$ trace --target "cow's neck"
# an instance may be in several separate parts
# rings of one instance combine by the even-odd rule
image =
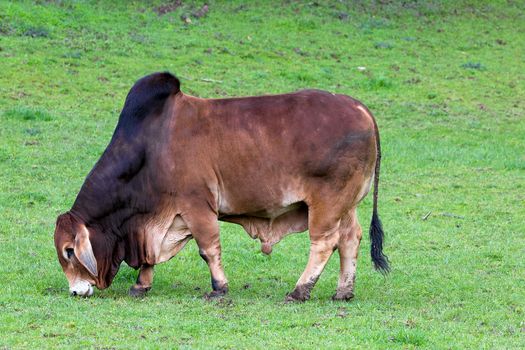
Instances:
[[[106,150],[86,179],[76,199],[71,211],[81,218],[87,225],[99,225],[106,234],[113,233],[121,238],[127,234],[124,230],[129,221],[144,214],[154,206],[149,201],[155,196],[151,196],[151,190],[146,177],[144,151],[137,140],[130,140],[116,132]]]

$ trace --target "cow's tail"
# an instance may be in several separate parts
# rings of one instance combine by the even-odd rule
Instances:
[[[386,275],[390,270],[388,257],[383,254],[383,247],[384,233],[381,221],[378,214],[377,202],[378,200],[378,190],[380,170],[381,153],[379,133],[376,121],[372,117],[374,124],[376,140],[377,154],[375,168],[373,200],[373,213],[369,232],[371,243],[371,258],[374,264],[375,269]]]

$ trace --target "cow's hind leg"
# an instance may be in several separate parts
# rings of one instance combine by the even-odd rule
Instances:
[[[285,302],[304,301],[309,299],[311,291],[323,270],[326,264],[336,248],[339,240],[339,228],[340,220],[335,216],[331,215],[327,206],[325,211],[319,208],[309,208],[309,232],[311,241],[309,259],[306,268],[297,283],[293,291],[286,296]]]
[[[145,295],[151,288],[152,282],[153,281],[154,267],[151,265],[142,265],[139,272],[136,283],[129,289],[129,294],[134,297],[141,297]]]
[[[333,297],[333,300],[351,300],[354,296],[354,291],[356,268],[357,263],[358,251],[362,235],[362,231],[357,218],[357,214],[355,209],[352,209],[348,216],[344,217],[341,222],[338,249],[340,257],[340,274],[336,293]]]

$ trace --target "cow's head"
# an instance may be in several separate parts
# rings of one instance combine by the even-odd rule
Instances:
[[[118,269],[121,260],[117,262],[112,255],[114,246],[111,242],[103,241],[101,235],[97,234],[97,230],[88,227],[79,219],[68,212],[59,216],[57,220],[54,237],[55,245],[59,261],[69,283],[69,290],[72,295],[85,296],[91,296],[93,293],[93,286],[102,289],[106,288],[111,282]]]

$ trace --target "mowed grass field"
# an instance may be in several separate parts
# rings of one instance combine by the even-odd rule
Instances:
[[[209,1],[207,13],[202,2],[164,2],[58,1],[14,2],[2,0],[0,4],[0,343],[0,348],[240,348],[333,349],[364,348],[496,349],[525,348],[525,4],[520,1],[379,1]],[[85,177],[108,144],[129,88],[140,76],[167,69],[181,78],[183,92],[205,98],[290,92],[304,88],[317,88],[351,95],[367,104],[376,117],[382,137],[383,157],[378,207],[386,233],[385,251],[391,261],[392,271],[386,278],[372,269],[367,233],[371,214],[371,195],[362,204],[358,213],[365,233],[358,264],[355,299],[350,302],[331,302],[338,278],[339,260],[335,253],[313,291],[311,300],[303,304],[284,304],[284,295],[291,291],[307,262],[309,241],[306,233],[286,237],[269,256],[262,255],[258,241],[251,240],[240,226],[222,224],[223,263],[230,282],[230,294],[220,301],[205,301],[201,296],[210,289],[209,272],[193,241],[174,259],[157,267],[152,291],[142,300],[126,296],[138,273],[124,264],[111,287],[88,299],[69,297],[66,279],[57,260],[52,238],[56,216],[70,208]]]

